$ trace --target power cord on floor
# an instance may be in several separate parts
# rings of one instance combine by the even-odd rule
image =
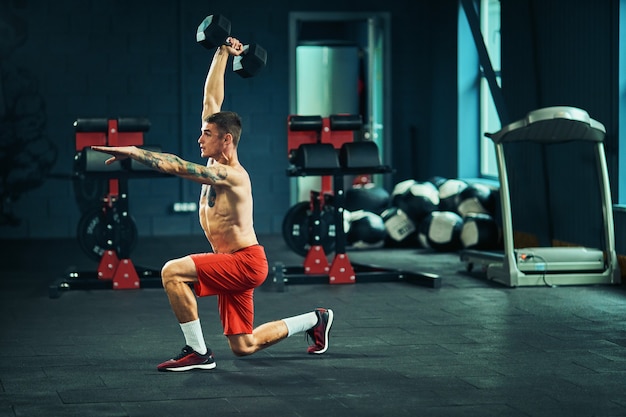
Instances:
[[[526,254],[524,258],[524,260],[529,260],[533,258],[537,258],[542,262],[543,262],[544,267],[542,275],[542,280],[545,286],[552,288],[554,288],[558,286],[556,285],[548,282],[547,277],[547,272],[548,272],[546,259],[539,255],[531,254]]]

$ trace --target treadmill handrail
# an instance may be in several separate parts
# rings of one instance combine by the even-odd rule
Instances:
[[[528,141],[540,143],[558,143],[572,141],[581,141],[604,142],[606,130],[603,124],[591,118],[586,111],[575,107],[555,106],[540,109],[529,112],[525,118],[509,124],[494,133],[485,133],[495,144],[518,141]]]

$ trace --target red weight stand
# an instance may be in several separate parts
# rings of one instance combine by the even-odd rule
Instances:
[[[329,273],[329,284],[354,284],[356,281],[356,275],[353,267],[346,253],[337,253],[334,258]]]
[[[139,277],[131,259],[119,259],[115,251],[108,250],[104,252],[99,264],[97,271],[97,277],[101,280],[112,280],[112,289],[137,289],[141,287]]]
[[[308,251],[303,264],[305,274],[329,274],[329,266],[324,249],[321,245],[315,245],[310,247],[309,251]]]
[[[99,263],[97,271],[97,275],[98,279],[105,280],[110,280],[114,277],[120,261],[115,251],[111,250],[105,250]]]
[[[119,163],[114,167],[106,170],[90,166],[86,154],[96,152],[89,148],[96,145],[105,146],[144,146],[144,132],[149,129],[150,122],[146,119],[125,118],[113,119],[97,118],[95,119],[78,119],[75,123],[75,146],[77,153],[76,160],[85,162],[77,165],[75,174],[80,177],[92,176],[106,179],[108,189],[102,199],[102,209],[108,225],[119,225],[117,218],[129,216],[128,197],[128,180],[132,178],[157,178],[170,176],[145,169],[135,169],[132,164]],[[61,290],[78,289],[137,289],[143,287],[161,287],[160,271],[141,268],[140,274],[130,258],[130,244],[123,239],[114,239],[102,253],[96,272],[71,272],[65,277],[56,281],[49,288],[50,298],[58,298]]]
[[[115,271],[113,278],[113,289],[136,289],[140,288],[140,282],[139,277],[135,268],[131,260],[129,259],[121,259]]]

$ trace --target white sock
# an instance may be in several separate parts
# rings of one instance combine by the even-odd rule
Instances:
[[[198,354],[206,354],[208,349],[207,349],[203,335],[202,330],[199,319],[193,321],[184,323],[180,323],[181,330],[182,330],[185,338],[186,344],[195,350]]]
[[[295,334],[306,331],[316,325],[318,321],[318,315],[314,312],[307,313],[296,316],[283,319],[288,329],[288,337]]]

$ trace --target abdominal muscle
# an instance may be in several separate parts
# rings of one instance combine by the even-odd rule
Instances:
[[[212,247],[214,253],[231,253],[243,248],[254,245],[258,243],[255,232],[252,226],[252,204],[250,199],[250,206],[240,204],[238,205],[229,201],[229,197],[236,198],[234,195],[229,196],[226,191],[216,192],[211,205],[209,203],[210,197],[208,197],[210,186],[203,185],[199,206],[199,218],[201,226],[206,236]]]

